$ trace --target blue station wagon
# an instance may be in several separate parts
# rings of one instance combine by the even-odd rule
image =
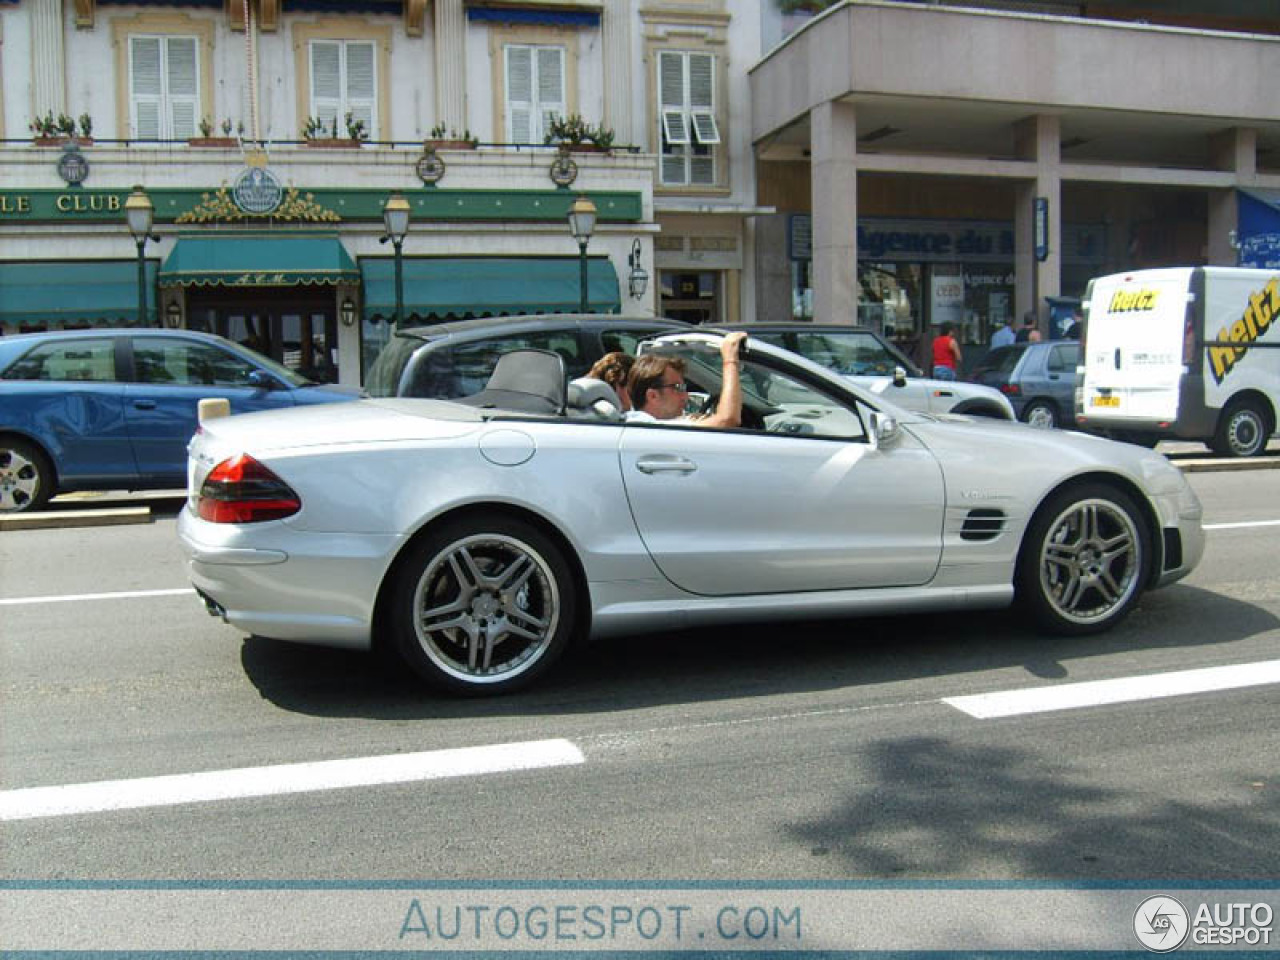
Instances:
[[[192,331],[137,328],[64,331],[0,337],[0,513],[37,509],[56,493],[78,490],[169,488],[186,484],[186,445],[196,429],[199,400],[212,397],[228,398],[233,413],[356,399],[357,389],[315,383],[251,350],[216,336]]]

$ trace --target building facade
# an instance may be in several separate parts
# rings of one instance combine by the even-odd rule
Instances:
[[[0,332],[112,323],[164,323],[224,333],[324,379],[358,384],[396,317],[395,245],[385,243],[384,206],[395,193],[407,199],[411,222],[401,248],[401,315],[407,324],[479,315],[578,310],[582,250],[569,231],[565,214],[578,195],[592,199],[599,217],[586,248],[589,308],[640,315],[666,314],[701,321],[734,321],[754,313],[752,220],[756,213],[746,70],[759,57],[764,20],[759,5],[745,0],[530,0],[500,4],[462,0],[0,0]],[[124,206],[138,186],[154,207],[153,237],[139,244],[126,228]],[[561,150],[567,120],[596,142]]]
[[[759,201],[778,212],[758,221],[755,280],[760,318],[872,323],[912,345],[926,346],[939,322],[953,322],[965,343],[985,345],[1002,320],[1034,310],[1045,333],[1058,335],[1091,276],[1141,267],[1206,263],[1280,266],[1280,119],[1280,13],[1264,4],[1176,2],[1164,3],[887,3],[861,0],[837,5],[800,23],[751,70],[752,136],[757,158]]]

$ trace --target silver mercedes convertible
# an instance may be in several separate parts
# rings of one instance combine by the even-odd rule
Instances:
[[[519,350],[502,356],[484,392],[459,401],[385,399],[206,420],[189,447],[189,501],[178,523],[192,581],[210,610],[241,631],[270,638],[355,648],[389,645],[424,679],[455,693],[509,692],[544,675],[575,639],[713,623],[1020,605],[1044,631],[1081,635],[1107,629],[1127,614],[1143,591],[1176,581],[1198,563],[1204,546],[1200,504],[1180,472],[1162,456],[1136,446],[989,419],[910,413],[787,350],[749,340],[742,355],[743,425],[728,430],[697,427],[688,421],[625,422],[612,389],[597,380],[566,381],[560,356],[544,351]],[[690,408],[714,409],[720,388],[719,335],[684,332],[651,340],[642,348],[683,357]]]

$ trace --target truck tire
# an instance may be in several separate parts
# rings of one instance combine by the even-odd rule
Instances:
[[[1210,443],[1212,449],[1223,456],[1242,457],[1256,456],[1265,452],[1271,431],[1269,415],[1256,400],[1242,400],[1231,403],[1221,417],[1214,436]]]

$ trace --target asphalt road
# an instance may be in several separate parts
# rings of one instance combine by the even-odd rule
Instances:
[[[1211,529],[1206,559],[1189,580],[1154,594],[1117,631],[1087,640],[1044,639],[1008,613],[832,621],[630,638],[593,648],[535,691],[499,700],[449,701],[422,691],[396,667],[370,657],[247,638],[213,618],[186,591],[170,501],[151,525],[4,532],[0,543],[0,791],[549,740],[571,743],[582,761],[538,769],[0,822],[0,879],[373,880],[397,878],[631,880],[1084,880],[1275,878],[1280,841],[1276,683],[987,719],[959,711],[947,698],[1280,660],[1280,581],[1275,546],[1280,518],[1277,473],[1261,472],[1192,474],[1210,524],[1248,524]]]

